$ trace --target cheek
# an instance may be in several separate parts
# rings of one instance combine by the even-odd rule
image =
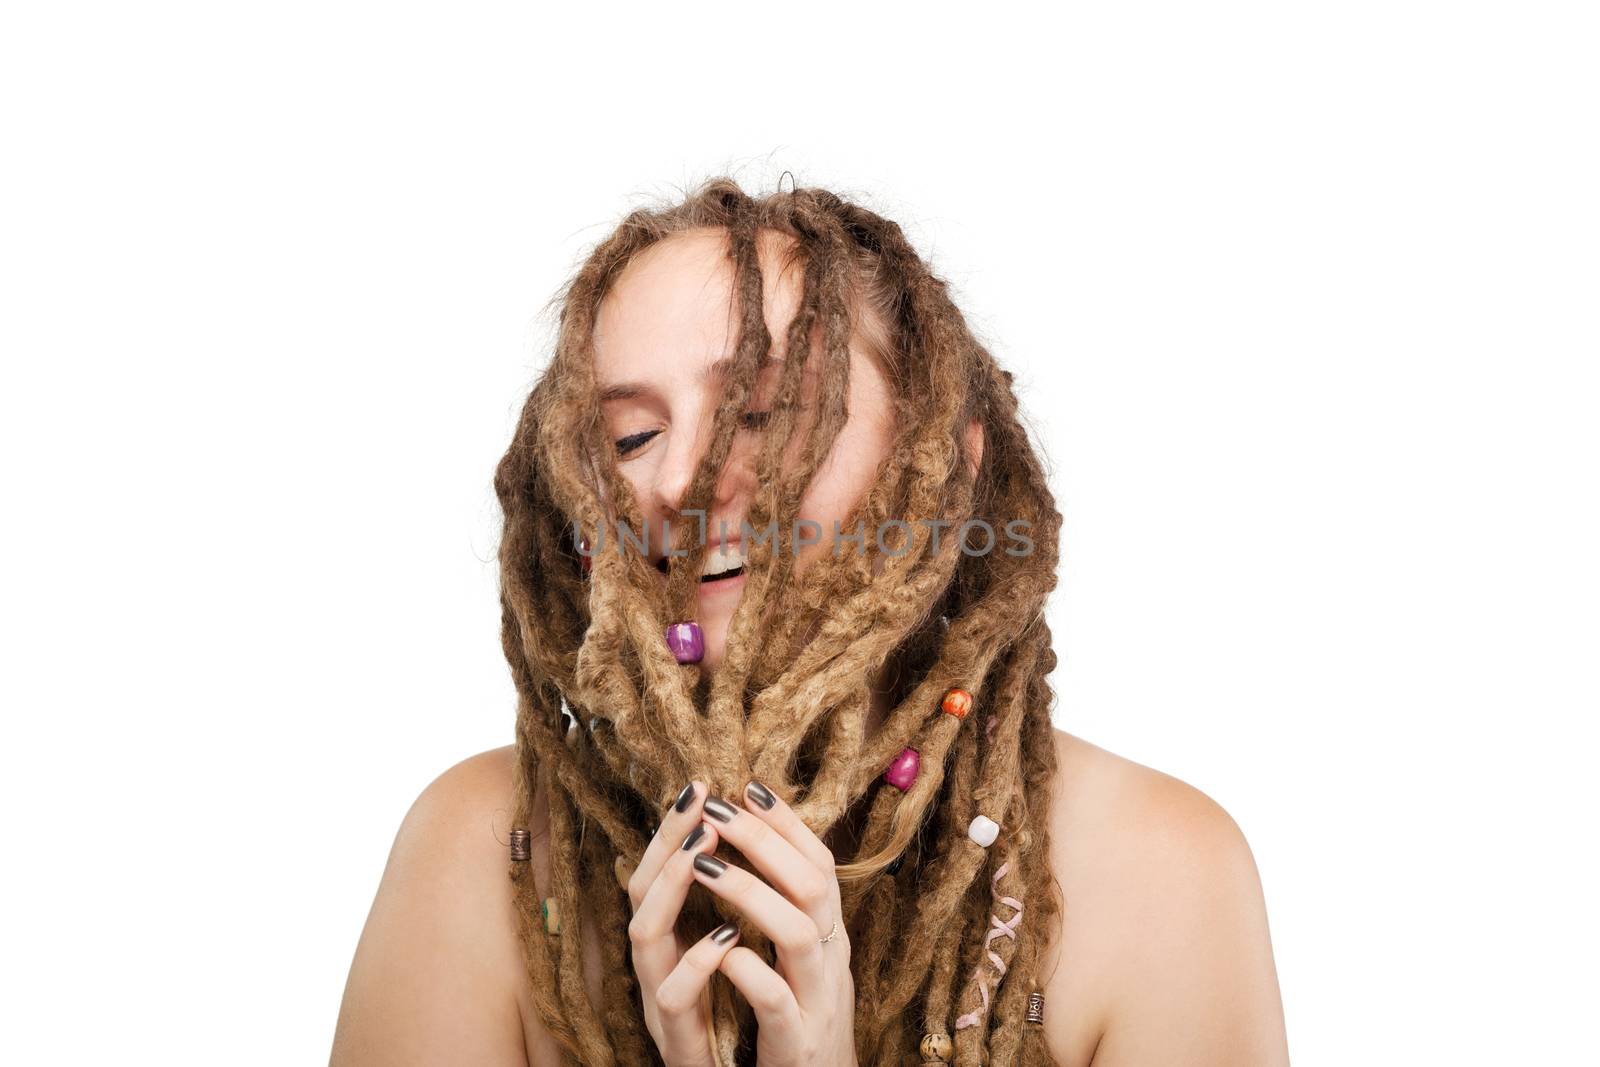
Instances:
[[[640,461],[621,467],[622,480],[632,491],[635,501],[643,505],[648,504],[648,495],[647,491],[650,481],[646,470],[644,461]]]
[[[638,507],[649,509],[651,502],[647,491],[649,484],[649,473],[644,465],[646,461],[642,459],[631,463],[622,464],[619,468],[621,482],[629,488]],[[613,503],[608,484],[596,473],[594,477],[598,488],[598,494],[603,506],[610,508]]]
[[[820,468],[807,491],[801,510],[802,516],[821,523],[825,538],[832,530],[831,521],[843,519],[871,488],[880,464],[889,452],[892,439],[886,420],[876,414],[864,415],[859,408],[854,411],[836,439],[829,455]]]

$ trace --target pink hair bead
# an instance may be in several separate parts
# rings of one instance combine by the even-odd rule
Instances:
[[[704,641],[701,629],[696,622],[689,621],[669,625],[666,630],[666,642],[679,664],[697,663],[704,657]]]
[[[916,749],[907,747],[897,756],[884,775],[884,780],[904,792],[909,790],[916,779],[920,769],[920,756]]]

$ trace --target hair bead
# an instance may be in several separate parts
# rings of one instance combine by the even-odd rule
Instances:
[[[953,1050],[953,1042],[948,1034],[941,1032],[931,1032],[923,1035],[920,1044],[920,1051],[925,1063],[930,1061],[947,1063],[951,1061]]]
[[[547,933],[558,934],[561,927],[560,916],[556,899],[552,897],[548,897],[543,900],[542,910]]]
[[[904,792],[908,791],[916,779],[920,769],[920,756],[917,750],[907,747],[897,756],[883,776],[885,781]]]
[[[510,837],[510,856],[512,861],[517,862],[528,861],[530,857],[530,834],[528,830],[519,828],[511,830]]]
[[[1025,1019],[1025,1023],[1043,1025],[1044,997],[1041,992],[1034,991],[1029,993],[1027,1001],[1027,1007]]]
[[[698,663],[704,656],[704,638],[698,623],[691,621],[670,624],[666,630],[666,641],[669,648],[679,664]]]
[[[999,828],[998,824],[988,817],[980,814],[973,819],[968,828],[968,837],[983,848],[988,848],[998,838]]]
[[[589,544],[586,538],[580,538],[578,551],[581,570],[587,576],[592,572],[593,560]]]
[[[954,687],[944,696],[941,706],[943,712],[950,715],[959,720],[964,720],[972,708],[973,702],[972,696],[968,691]]]

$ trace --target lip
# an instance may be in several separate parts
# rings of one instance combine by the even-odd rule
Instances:
[[[735,577],[722,579],[712,582],[703,582],[699,584],[698,595],[702,598],[735,597],[743,590],[746,578],[745,573],[741,573]]]
[[[703,598],[725,596],[736,596],[743,590],[748,572],[742,572],[733,578],[725,578],[714,581],[697,583],[698,596]],[[667,581],[667,573],[658,571],[660,580],[663,584]]]

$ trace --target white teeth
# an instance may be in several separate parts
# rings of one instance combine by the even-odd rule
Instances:
[[[702,577],[717,574],[744,566],[747,561],[740,544],[714,545],[708,551],[704,560],[701,572]]]

